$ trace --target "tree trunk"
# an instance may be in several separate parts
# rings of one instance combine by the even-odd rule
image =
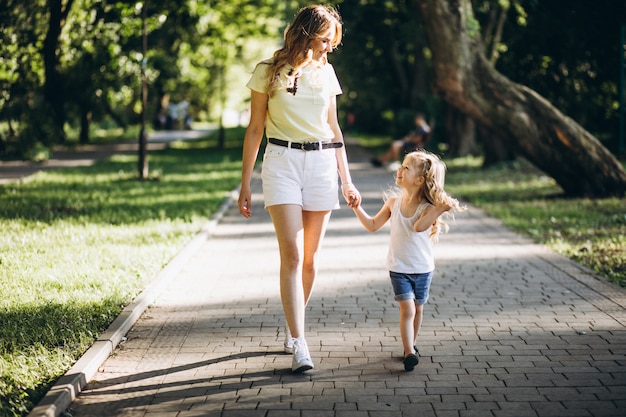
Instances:
[[[574,121],[561,113],[545,99],[531,89],[513,82],[497,72],[485,56],[472,10],[470,0],[415,0],[422,12],[427,36],[432,52],[436,88],[445,100],[501,139],[505,147],[524,157],[540,169],[555,179],[567,195],[596,197],[623,196],[626,191],[626,172],[616,158],[594,137]]]
[[[446,137],[448,138],[449,152],[450,156],[466,156],[477,153],[476,134],[475,124],[472,119],[449,104],[444,103],[444,109],[446,124]]]
[[[49,18],[47,32],[42,47],[42,55],[44,63],[45,79],[45,83],[43,89],[45,100],[48,105],[48,109],[51,113],[52,119],[56,130],[55,134],[60,136],[59,140],[64,141],[64,126],[65,120],[64,101],[64,92],[58,67],[59,66],[58,49],[60,35],[68,13],[74,0],[68,0],[64,6],[63,0],[48,0]]]
[[[501,162],[511,161],[515,160],[516,156],[512,149],[507,147],[506,143],[495,136],[481,125],[479,125],[477,130],[483,145],[483,153],[484,159],[483,164],[483,168],[489,167]]]
[[[82,144],[88,144],[90,141],[90,124],[92,116],[91,112],[85,109],[82,109],[80,117],[80,125],[79,142]]]

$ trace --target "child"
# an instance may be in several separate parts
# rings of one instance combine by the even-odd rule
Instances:
[[[440,220],[440,216],[449,210],[462,211],[467,208],[460,206],[458,201],[444,191],[445,164],[435,155],[422,149],[407,154],[396,176],[396,184],[401,188],[397,194],[387,199],[378,213],[373,217],[369,216],[361,206],[352,208],[367,231],[373,232],[379,229],[390,219],[390,240],[387,263],[395,298],[399,302],[400,314],[400,331],[404,349],[403,360],[405,371],[412,371],[419,362],[419,353],[415,344],[421,325],[424,305],[427,301],[434,268],[432,242],[436,241],[441,228],[447,230],[447,225]]]

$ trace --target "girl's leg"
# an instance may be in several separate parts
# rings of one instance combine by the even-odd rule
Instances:
[[[415,330],[414,326],[416,315],[416,306],[413,299],[399,301],[400,315],[400,330],[404,352],[404,357],[414,352]]]
[[[304,322],[305,300],[302,282],[298,276],[304,233],[302,208],[297,205],[277,205],[268,207],[274,226],[279,247],[280,259],[280,291],[284,314],[292,336],[296,338],[304,335]]]
[[[414,346],[417,346],[417,338],[419,335],[423,318],[423,313],[424,305],[415,305],[415,309],[416,309],[415,313],[414,324],[414,343],[413,341]]]

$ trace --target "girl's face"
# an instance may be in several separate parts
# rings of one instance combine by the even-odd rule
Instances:
[[[332,41],[335,36],[335,26],[333,25],[324,33],[320,37],[316,38],[311,41],[310,48],[312,52],[312,57],[313,61],[319,62],[323,62],[327,55],[327,53],[332,52],[333,48],[332,45]]]
[[[417,171],[413,164],[405,160],[399,168],[398,168],[396,176],[396,185],[397,185],[403,188],[410,188],[421,185],[424,181],[424,177]]]

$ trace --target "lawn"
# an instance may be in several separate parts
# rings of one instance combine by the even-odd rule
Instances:
[[[500,220],[508,227],[591,269],[615,284],[626,287],[626,197],[597,199],[564,197],[561,189],[552,178],[548,177],[524,160],[485,169],[480,168],[481,158],[460,158],[448,162],[448,174],[447,179],[449,191],[469,201]]]
[[[168,262],[205,224],[240,180],[241,130],[229,132],[229,149],[217,149],[215,139],[176,144],[170,149],[149,154],[150,181],[137,180],[137,156],[120,156],[90,166],[38,173],[24,182],[0,186],[0,351],[0,416],[25,416],[57,379],[66,372],[122,310]]]

